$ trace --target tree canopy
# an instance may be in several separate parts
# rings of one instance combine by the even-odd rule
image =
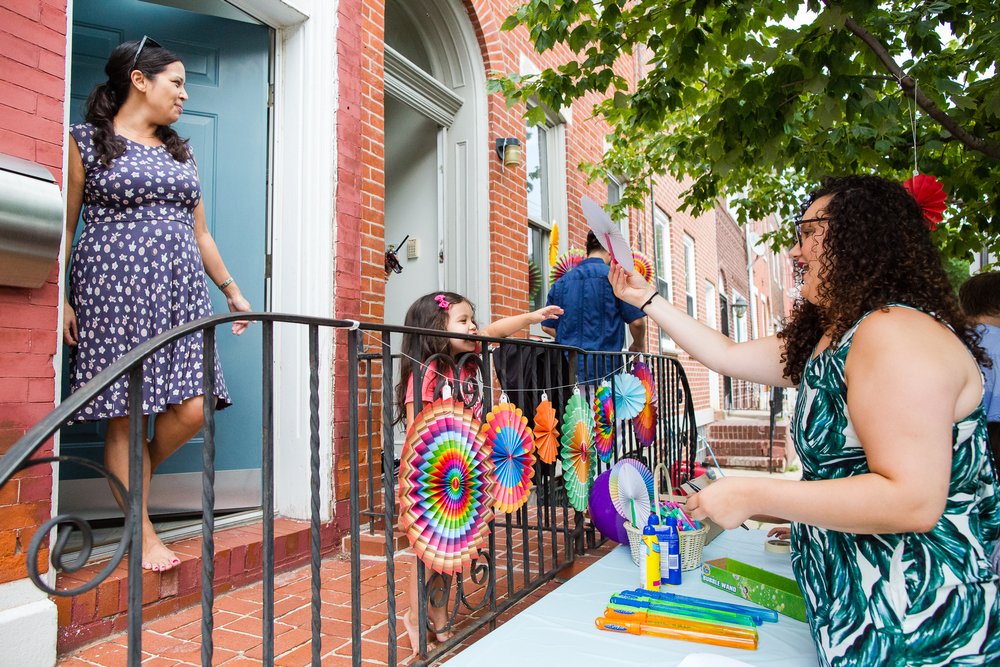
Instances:
[[[919,171],[939,178],[949,196],[949,209],[934,238],[946,253],[961,258],[984,247],[1000,253],[1000,177],[1000,87],[995,66],[1000,50],[1000,21],[994,0],[895,0],[888,2],[809,0],[527,0],[503,25],[508,31],[524,25],[536,50],[542,53],[564,44],[575,56],[571,61],[535,74],[499,73],[490,81],[490,91],[504,93],[509,104],[529,102],[528,121],[542,122],[543,106],[559,110],[593,92],[602,96],[593,113],[609,123],[608,151],[601,164],[585,165],[592,176],[614,174],[628,182],[620,206],[642,207],[651,180],[662,174],[691,179],[684,206],[697,212],[710,208],[719,197],[726,197],[743,223],[773,212],[790,222],[805,192],[830,175],[870,172],[905,181],[914,172],[914,142]],[[622,58],[633,55],[644,64],[642,77],[630,86]]]

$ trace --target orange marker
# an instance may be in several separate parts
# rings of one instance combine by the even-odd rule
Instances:
[[[601,617],[594,620],[595,624],[599,629],[612,632],[640,635],[646,635],[701,643],[750,650],[757,650],[757,638],[732,637],[708,633],[699,630],[675,628],[629,622]]]

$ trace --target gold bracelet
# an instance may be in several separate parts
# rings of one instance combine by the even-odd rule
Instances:
[[[230,277],[216,286],[222,291],[227,287],[234,282],[234,278]]]

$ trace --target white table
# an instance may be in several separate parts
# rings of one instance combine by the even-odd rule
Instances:
[[[758,627],[759,641],[757,650],[751,651],[645,636],[625,635],[597,630],[594,619],[601,616],[612,594],[639,587],[638,569],[632,561],[627,547],[619,546],[603,558],[448,661],[448,667],[469,667],[537,665],[546,666],[677,665],[684,661],[684,666],[720,664],[728,657],[752,665],[811,667],[819,664],[807,624],[781,615],[777,623],[767,623]],[[789,555],[765,553],[766,531],[726,531],[705,548],[704,559],[729,557],[792,578]],[[739,604],[754,605],[703,583],[699,569],[683,573],[682,586],[668,588],[670,592]]]

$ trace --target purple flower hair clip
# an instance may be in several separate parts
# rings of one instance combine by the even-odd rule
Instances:
[[[437,303],[441,309],[448,310],[451,304],[450,303],[443,294],[439,294],[434,297]]]

